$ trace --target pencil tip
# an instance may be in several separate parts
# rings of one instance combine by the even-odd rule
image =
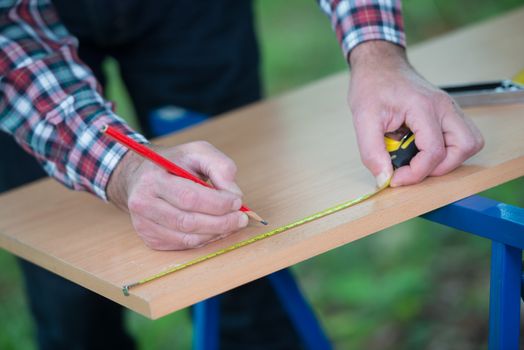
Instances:
[[[102,126],[101,131],[101,132],[105,133],[107,131],[108,127],[107,123],[106,125]]]
[[[268,222],[264,220],[261,220],[260,223],[262,223],[262,224],[267,226],[268,224]]]

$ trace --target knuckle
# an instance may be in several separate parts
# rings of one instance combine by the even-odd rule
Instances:
[[[196,227],[196,221],[194,215],[193,215],[189,213],[186,213],[178,215],[176,222],[176,229],[181,232],[184,233],[189,233],[195,231]]]
[[[483,149],[485,145],[485,139],[478,129],[476,133],[474,129],[473,133],[474,143],[475,141],[475,146],[474,153],[476,153]]]
[[[241,215],[237,214],[239,213],[235,213],[228,216],[229,220],[228,221],[228,226],[227,224],[228,229],[226,233],[230,233],[235,231],[239,229]],[[241,214],[244,215],[246,214]]]
[[[415,101],[418,106],[423,109],[427,111],[430,110],[434,109],[433,108],[434,99],[438,99],[438,97],[434,95],[432,96],[419,95],[416,99]]]
[[[234,204],[235,198],[229,197],[228,197],[221,200],[216,204],[216,210],[219,215],[222,215],[231,212],[232,209]]]
[[[484,146],[484,139],[480,133],[476,134],[474,134],[469,137],[465,138],[462,139],[462,142],[460,146],[462,151],[468,156],[468,157],[473,155],[480,151]]]
[[[147,247],[154,250],[162,250],[162,243],[155,233],[154,231],[148,223],[140,218],[134,218],[132,221],[134,228],[138,235]]]
[[[466,155],[470,155],[475,153],[478,149],[478,141],[473,138],[466,138],[462,140],[461,149]]]
[[[438,144],[434,145],[430,152],[430,155],[433,162],[441,163],[440,162],[445,159],[446,153],[446,149],[444,145],[445,144]]]
[[[162,248],[162,243],[152,230],[148,228],[143,228],[139,233],[139,235],[142,240],[147,247],[154,250],[161,250]]]
[[[187,187],[180,187],[177,194],[180,205],[184,208],[195,208],[198,204],[198,194],[193,190]]]
[[[483,135],[478,135],[480,136],[476,139],[476,143],[477,147],[476,152],[477,152],[484,148],[485,144],[485,139],[481,136]]]
[[[200,140],[192,142],[192,146],[197,149],[200,150],[205,150],[213,147],[208,141]]]
[[[132,217],[132,223],[135,230],[138,234],[140,237],[144,238],[149,236],[148,234],[147,225],[145,225],[144,221],[139,218],[136,218]]]
[[[198,142],[197,140],[197,143],[204,147],[212,147],[211,143],[207,141],[203,140],[199,140]]]
[[[361,150],[360,157],[362,162],[373,174],[378,175],[379,172],[382,171],[383,167],[388,165],[391,163],[391,159],[389,155],[386,151],[382,152],[362,152]]]
[[[191,235],[187,234],[183,234],[183,235],[181,238],[181,244],[184,249],[188,249],[192,247],[192,240]]]
[[[225,159],[221,162],[219,166],[220,166],[222,172],[228,174],[235,175],[237,172],[237,167],[235,163],[229,158],[225,157]]]
[[[450,95],[443,91],[439,91],[434,94],[434,98],[437,103],[444,105],[448,107],[454,107],[454,101],[451,97]]]
[[[425,172],[421,171],[413,171],[412,175],[413,175],[410,182],[413,183],[418,183],[422,181],[427,175]]]
[[[216,229],[214,233],[221,234],[226,234],[234,231],[237,226],[238,228],[238,220],[236,216],[237,215],[228,215],[224,217],[224,218],[220,223],[216,225]]]
[[[377,155],[371,152],[361,152],[360,156],[361,158],[362,163],[369,167],[374,165],[378,162],[378,158]]]
[[[198,236],[193,234],[183,234],[182,238],[181,239],[181,244],[184,250],[185,249],[190,249],[196,247],[200,245],[200,243],[198,240]]]
[[[131,213],[143,213],[146,209],[147,205],[145,201],[143,200],[141,196],[133,195],[131,195],[128,201],[128,208]]]

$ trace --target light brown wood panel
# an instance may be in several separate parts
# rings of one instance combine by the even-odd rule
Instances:
[[[194,140],[208,140],[233,158],[239,167],[238,180],[245,193],[245,202],[270,222],[269,228],[254,224],[229,238],[200,249],[182,252],[158,252],[146,248],[133,230],[127,215],[87,194],[71,192],[52,180],[44,180],[0,196],[0,244],[3,248],[40,265],[144,315],[156,318],[383,229],[524,174],[524,104],[467,110],[486,137],[486,148],[457,170],[443,177],[428,179],[418,185],[388,190],[362,204],[198,265],[132,290],[129,297],[122,296],[121,286],[148,276],[251,236],[293,221],[374,189],[374,180],[360,162],[346,99],[348,74],[341,73],[285,95],[235,111],[197,128],[159,140],[162,144],[171,145]],[[415,66],[435,83],[450,83],[509,77],[524,66],[524,8],[502,17],[431,41],[408,50]]]

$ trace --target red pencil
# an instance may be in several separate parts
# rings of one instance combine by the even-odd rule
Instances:
[[[106,125],[100,130],[104,133],[110,136],[115,140],[124,145],[133,151],[163,168],[169,172],[175,175],[195,182],[203,186],[214,189],[214,187],[200,179],[154,151],[146,146],[135,141],[109,125]],[[245,212],[247,215],[265,225],[269,224],[244,204],[240,209],[240,211]]]

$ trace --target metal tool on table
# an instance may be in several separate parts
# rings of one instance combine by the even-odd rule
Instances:
[[[458,85],[443,86],[442,89],[452,96],[459,105],[464,108],[478,106],[503,104],[520,103],[524,103],[524,68],[511,79],[496,81],[481,82]]]
[[[449,86],[442,87],[442,89],[450,94],[460,106],[464,108],[477,106],[488,105],[508,104],[515,103],[524,103],[524,85],[520,83],[510,80],[504,80],[502,81],[477,83],[465,85]]]

